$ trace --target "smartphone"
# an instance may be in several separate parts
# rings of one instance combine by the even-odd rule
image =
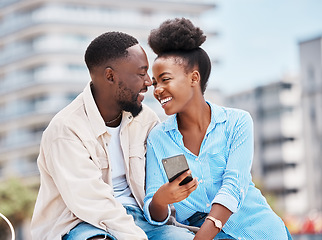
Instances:
[[[189,167],[186,159],[184,155],[185,154],[182,154],[178,155],[162,159],[162,163],[168,178],[169,182],[171,182],[181,175],[183,173],[189,169]],[[180,186],[185,184],[193,180],[191,173],[190,175],[185,178],[184,180],[180,182]]]

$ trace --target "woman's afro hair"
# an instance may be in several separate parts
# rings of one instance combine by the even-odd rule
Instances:
[[[166,21],[161,24],[159,28],[152,30],[150,34],[148,39],[148,43],[154,52],[158,55],[169,52],[182,51],[187,51],[192,50],[198,48],[205,42],[206,38],[202,31],[199,27],[195,27],[189,19],[183,18],[174,18],[176,19]]]

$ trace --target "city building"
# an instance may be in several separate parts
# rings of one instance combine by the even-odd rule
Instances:
[[[310,206],[310,210],[317,211],[322,213],[322,189],[321,185],[322,181],[322,35],[315,38],[299,42],[300,56],[300,66],[302,95],[301,99],[303,111],[303,130],[304,128],[303,136],[305,144],[305,157],[307,177],[307,182],[306,186],[308,193],[308,202]]]
[[[202,28],[204,23],[202,19],[203,14],[215,8],[214,1],[171,0],[121,0],[117,1],[107,0],[27,0],[2,0],[0,4],[0,180],[12,175],[38,179],[38,172],[36,163],[41,135],[51,118],[79,94],[90,79],[83,59],[84,51],[93,38],[106,31],[122,31],[135,36],[146,50],[151,62],[155,56],[147,45],[147,37],[151,29],[159,26],[164,20],[176,17],[186,17]],[[147,103],[153,107],[158,103],[152,98],[147,97]],[[206,33],[210,42],[215,33],[210,31]]]
[[[36,162],[39,151],[39,146],[42,133],[54,115],[74,99],[83,89],[90,78],[83,59],[85,50],[92,39],[106,31],[121,31],[132,35],[137,38],[146,51],[151,63],[155,56],[146,43],[149,32],[165,20],[177,17],[185,17],[191,19],[195,24],[203,29],[207,26],[207,41],[210,46],[212,39],[217,34],[207,25],[203,16],[216,8],[213,0],[202,0],[198,1],[190,0],[89,0],[0,0],[0,182],[12,176],[23,178],[28,184],[39,184],[39,174]],[[146,98],[146,103],[154,109],[158,109],[158,113],[162,115],[163,111],[157,101],[153,99],[150,89]],[[17,229],[17,239],[30,239],[28,226]]]
[[[308,207],[305,176],[304,147],[302,133],[302,113],[300,104],[301,92],[297,77],[286,77],[281,80],[264,85],[242,92],[227,96],[226,101],[227,106],[243,109],[251,113],[254,123],[254,130],[255,150],[252,171],[254,181],[261,189],[264,193],[273,195],[275,199],[272,207],[276,210],[282,213],[294,214],[299,215],[304,214]]]

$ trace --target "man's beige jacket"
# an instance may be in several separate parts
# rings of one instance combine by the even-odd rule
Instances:
[[[31,224],[32,240],[61,240],[62,236],[82,221],[87,222],[112,234],[119,240],[126,240],[147,239],[145,232],[135,225],[132,216],[128,215],[122,205],[114,198],[108,149],[110,137],[103,119],[98,110],[91,92],[91,84],[89,83],[84,90],[76,99],[53,118],[43,135],[40,147],[40,153],[37,161],[40,173],[40,187]],[[129,112],[123,112],[120,134],[120,141],[125,161],[126,175],[130,188],[141,209],[145,192],[145,166],[146,138],[151,129],[158,123],[159,119],[154,112],[144,105],[141,113],[134,118]]]

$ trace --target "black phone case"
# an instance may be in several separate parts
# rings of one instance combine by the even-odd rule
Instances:
[[[168,178],[169,182],[171,182],[181,175],[183,173],[189,169],[189,167],[185,157],[183,154],[179,154],[181,155],[178,155],[163,159],[162,162],[164,168]],[[180,186],[185,184],[189,182],[193,179],[191,175],[189,175],[179,184]]]

